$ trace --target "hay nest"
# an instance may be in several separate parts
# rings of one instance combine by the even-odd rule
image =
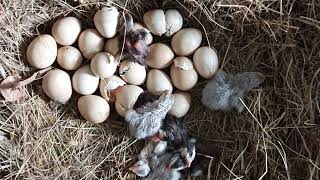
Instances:
[[[213,112],[206,109],[200,104],[200,93],[205,81],[200,82],[192,92],[193,98],[192,107],[185,120],[193,135],[207,143],[207,154],[211,159],[209,178],[220,179],[310,179],[319,179],[320,143],[320,132],[319,128],[320,118],[319,96],[320,64],[320,2],[311,0],[281,0],[277,1],[257,0],[208,0],[166,1],[120,0],[115,2],[119,8],[130,10],[136,19],[141,20],[144,11],[154,8],[178,8],[184,16],[188,26],[200,28],[205,32],[205,43],[217,49],[220,61],[220,67],[230,72],[257,71],[264,73],[267,77],[266,82],[256,90],[252,91],[245,100],[247,110],[241,114],[231,113]],[[28,86],[28,99],[17,103],[0,102],[0,178],[9,179],[17,178],[22,179],[132,179],[136,178],[127,170],[134,160],[142,144],[130,138],[124,122],[115,115],[110,122],[94,125],[85,121],[80,117],[76,107],[77,97],[74,97],[67,105],[60,105],[50,102],[41,89],[41,81]],[[8,74],[30,75],[35,71],[26,62],[25,54],[27,45],[34,36],[43,33],[49,33],[53,22],[61,16],[70,15],[79,17],[85,27],[94,27],[92,19],[95,12],[107,2],[87,1],[83,0],[78,2],[59,0],[50,1],[40,0],[27,1],[19,0],[2,0],[0,6],[0,63]]]

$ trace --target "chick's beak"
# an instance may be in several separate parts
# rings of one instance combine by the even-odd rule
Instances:
[[[190,168],[192,163],[192,161],[187,161],[187,167]]]
[[[161,139],[157,136],[159,135],[155,135],[150,138],[153,142],[159,142]]]

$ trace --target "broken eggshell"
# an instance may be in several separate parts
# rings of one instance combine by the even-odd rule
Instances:
[[[218,57],[215,51],[211,48],[207,46],[203,46],[205,47],[201,47],[196,50],[193,56],[193,60],[195,68],[200,75],[201,76],[204,78],[208,79],[210,78],[217,72],[219,63],[218,62]]]
[[[202,41],[202,35],[201,31],[195,28],[184,28],[179,31],[172,37],[171,44],[173,50],[177,55],[182,56],[187,56],[193,53],[200,45]]]
[[[97,54],[92,58],[90,66],[93,73],[101,78],[107,78],[112,76],[115,72],[117,68],[118,64],[118,63],[115,59],[111,54],[104,52],[102,52]]]
[[[173,87],[169,77],[166,73],[160,70],[156,69],[153,69],[148,72],[147,80],[146,85],[147,83],[147,89],[151,94],[156,95],[161,95],[161,93],[167,90],[171,93],[173,89]]]
[[[112,76],[108,78],[105,78],[100,80],[99,89],[102,96],[104,98],[109,102],[114,102],[115,100],[115,93],[114,91],[118,88],[122,86],[126,85],[126,82],[119,77],[115,75]]]
[[[139,96],[143,91],[143,89],[138,86],[134,85],[127,85],[120,87],[117,91],[116,96],[115,107],[117,112],[120,116],[125,117],[126,113],[129,109],[132,109],[135,103]]]
[[[120,63],[119,72],[120,75],[122,79],[126,81],[127,83],[135,85],[140,85],[145,82],[146,76],[146,71],[145,66],[140,65],[139,63],[133,62],[126,60],[125,60]]]
[[[81,67],[73,74],[72,81],[72,85],[74,90],[78,93],[82,95],[88,95],[94,93],[98,87],[99,83],[99,77],[95,76],[91,70],[90,65],[85,65]]]
[[[117,31],[118,19],[119,13],[115,6],[107,6],[96,12],[95,16],[94,17],[94,22],[95,26],[98,31],[102,36],[107,38],[111,38],[115,35]]]
[[[71,45],[76,42],[81,31],[81,22],[75,17],[65,17],[58,20],[53,24],[51,32],[52,32],[52,35],[58,44],[63,45]]]
[[[85,29],[80,35],[78,41],[79,48],[84,57],[88,59],[92,59],[94,55],[95,55],[103,50],[104,44],[104,38],[94,29]]]
[[[166,23],[164,11],[161,9],[155,9],[149,11],[144,14],[143,19],[144,23],[149,30],[154,34],[160,36],[166,32]]]
[[[180,118],[186,115],[190,107],[191,103],[191,95],[189,93],[185,92],[178,92],[173,94],[174,98],[174,103],[171,109],[168,113],[171,115],[176,116],[174,117]]]
[[[70,76],[65,71],[57,69],[48,72],[44,77],[42,81],[42,87],[46,95],[52,99],[53,101],[58,102],[63,104],[67,102],[71,97],[72,93],[72,88]]]
[[[86,96],[81,96],[78,100],[78,108],[80,113],[86,120],[96,124],[103,122],[108,118],[110,111],[110,107],[107,101],[101,97],[96,95],[84,95]]]
[[[148,66],[153,68],[162,69],[170,66],[173,60],[174,56],[174,54],[170,47],[168,45],[161,43],[156,43],[151,45],[150,46],[150,51],[147,57],[146,61]]]
[[[170,74],[173,85],[177,88],[183,91],[185,91],[189,90],[195,86],[197,82],[198,78],[198,76],[196,70],[194,69],[192,61],[189,58],[181,56],[182,57],[178,57],[173,60],[175,62],[171,65],[170,70]]]
[[[169,9],[165,12],[166,30],[165,36],[169,37],[173,35],[173,34],[177,32],[182,28],[183,22],[183,18],[178,10],[174,9]]]

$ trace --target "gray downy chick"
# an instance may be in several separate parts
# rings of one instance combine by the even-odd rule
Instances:
[[[173,164],[180,158],[180,154],[176,152],[167,152],[157,157],[159,158],[153,158],[151,162],[150,161],[151,166],[151,170],[149,174],[146,178],[143,179],[147,180],[179,180],[181,177],[180,169],[174,168],[172,168],[172,164]]]
[[[165,117],[167,113],[171,108],[174,102],[174,98],[172,94],[167,91],[161,95],[159,99],[153,102],[148,102],[141,107],[136,109],[132,109],[127,112],[125,118],[125,119],[129,124],[129,128],[131,135],[137,139],[143,139],[152,136],[158,132],[162,125],[162,122]]]
[[[146,43],[147,37],[148,32],[144,29],[133,30],[133,20],[132,16],[128,13],[124,12],[123,16],[120,17],[118,25],[118,31],[120,35],[120,47],[119,47],[121,50],[123,45],[123,53],[124,53],[122,58],[127,58],[128,61],[136,62],[142,65],[146,65],[145,60],[150,50],[148,44]]]
[[[150,170],[150,166],[149,164],[152,159],[156,159],[158,155],[160,155],[164,153],[166,151],[167,143],[166,141],[162,141],[156,142],[149,141],[141,151],[138,157],[139,158],[137,162],[131,167],[128,169],[133,172],[138,176],[141,177],[145,177],[149,174]]]
[[[221,70],[219,70],[213,78],[209,81],[205,87],[202,92],[202,104],[212,110],[219,110],[228,111],[234,108],[239,112],[241,112],[244,110],[244,106],[239,98],[243,99],[247,92],[248,92],[259,85],[265,80],[265,76],[261,73],[255,72],[247,72],[235,74],[235,75],[227,73]]]

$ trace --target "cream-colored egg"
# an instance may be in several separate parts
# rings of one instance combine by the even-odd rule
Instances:
[[[108,117],[110,112],[110,108],[108,103],[106,100],[99,96],[95,95],[87,95],[80,97],[78,100],[78,108],[80,113],[86,120],[96,124],[104,122]]]
[[[115,106],[116,110],[120,116],[124,117],[127,111],[133,108],[134,105],[139,96],[143,91],[143,89],[138,86],[132,85],[126,85],[121,87],[120,87],[117,93],[116,92],[116,97]]]
[[[81,67],[73,74],[72,81],[72,85],[74,90],[78,93],[84,95],[88,95],[93,93],[97,90],[99,83],[99,77],[95,76],[91,70],[90,65],[85,65]]]
[[[144,23],[149,30],[154,34],[160,36],[166,32],[166,28],[165,15],[163,10],[161,9],[156,9],[148,11],[144,14],[143,19]]]
[[[173,88],[172,84],[168,75],[164,72],[160,70],[156,69],[153,69],[148,72],[147,80],[146,85],[147,83],[147,89],[151,94],[155,95],[159,95],[166,90],[170,90],[168,91],[172,92]]]
[[[197,73],[193,66],[192,62],[189,58],[181,56],[182,57],[178,57],[173,60],[175,62],[171,65],[170,70],[170,74],[173,85],[177,88],[183,91],[189,90],[195,86],[197,82],[198,78],[198,77]]]
[[[168,113],[176,117],[180,118],[186,115],[189,110],[189,109],[191,105],[191,95],[189,93],[183,92],[178,92],[173,94],[174,98],[174,103],[171,109]]]
[[[119,13],[115,6],[107,6],[96,12],[95,16],[94,17],[94,23],[96,28],[101,35],[107,38],[111,38],[115,35],[117,31],[118,19]]]
[[[126,85],[126,82],[119,77],[115,75],[112,76],[108,78],[101,79],[100,82],[99,87],[100,93],[104,99],[105,98],[108,102],[114,102],[115,100],[115,93],[114,91],[118,88],[122,86]]]
[[[52,65],[54,62],[56,58],[57,54],[57,46],[56,42],[53,37],[47,34],[42,34],[44,35],[39,35],[39,36],[32,40],[27,49],[27,59],[30,64],[34,67],[41,69],[46,68]]]
[[[202,41],[202,34],[200,30],[193,28],[184,28],[186,29],[182,29],[175,34],[174,35],[172,38],[171,43],[173,50],[177,55],[183,56],[187,56],[193,53],[200,45]]]
[[[135,85],[140,85],[145,82],[146,76],[146,71],[145,66],[140,65],[139,63],[133,62],[126,60],[125,60],[120,63],[119,72],[120,75],[122,79],[126,81],[127,83]]]
[[[218,57],[215,51],[211,48],[207,46],[205,46],[197,49],[193,56],[193,59],[194,65],[198,73],[204,78],[208,79],[210,78],[217,72],[219,63],[218,61]]]
[[[46,95],[52,99],[54,101],[61,103],[65,103],[71,98],[72,92],[71,80],[69,75],[65,71],[57,69],[56,69],[49,71],[44,77],[42,81],[42,87]]]
[[[81,31],[81,22],[75,17],[65,17],[58,20],[53,24],[51,32],[52,32],[52,35],[58,44],[63,45],[71,45],[76,42]]]
[[[116,56],[119,51],[120,47],[120,45],[119,36],[116,36],[112,38],[107,40],[104,47],[105,52],[107,52],[114,56]]]
[[[133,31],[135,31],[139,29],[144,29],[147,33],[146,38],[146,42],[149,46],[153,41],[153,37],[150,31],[151,30],[148,30],[145,26],[138,22],[134,22],[133,25]]]
[[[92,59],[94,55],[95,55],[103,50],[104,46],[104,38],[94,29],[86,29],[88,30],[84,30],[80,35],[78,41],[79,48],[84,57],[88,59]]]
[[[79,50],[76,48],[72,46],[63,46],[58,49],[57,60],[58,64],[63,68],[67,70],[75,70],[79,68],[81,66],[83,58]]]
[[[92,58],[90,66],[93,73],[101,78],[107,78],[112,76],[115,72],[117,68],[118,63],[115,59],[111,54],[104,52],[102,52],[97,54]]]
[[[161,43],[155,43],[150,46],[150,51],[146,59],[147,65],[153,68],[162,69],[170,66],[173,60],[174,56],[174,54],[170,47],[168,45]]]
[[[173,34],[177,32],[182,28],[183,24],[183,17],[181,15],[178,10],[174,9],[170,9],[165,12],[166,27],[166,31],[165,35],[168,37],[173,35]]]

